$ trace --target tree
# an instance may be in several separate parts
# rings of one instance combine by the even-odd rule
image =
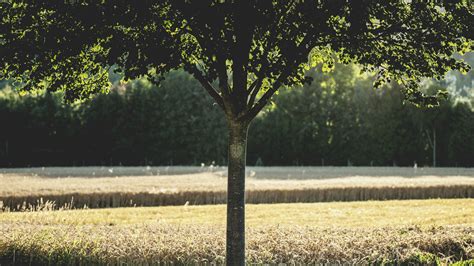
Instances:
[[[273,0],[236,1],[226,0],[147,0],[138,4],[134,1],[97,1],[91,0],[71,1],[57,0],[45,1],[7,0],[0,3],[0,37],[2,64],[0,78],[17,80],[25,91],[41,89],[52,90],[64,90],[66,100],[83,99],[94,93],[106,92],[108,87],[107,70],[115,64],[126,79],[146,76],[157,83],[162,75],[172,69],[182,68],[194,75],[225,113],[229,133],[228,156],[227,259],[229,265],[244,265],[244,200],[247,130],[252,120],[264,107],[279,88],[306,82],[303,69],[319,64],[329,70],[337,59],[344,64],[352,62],[362,65],[365,70],[378,71],[376,86],[390,80],[396,80],[404,84],[406,98],[421,104],[436,104],[436,97],[423,95],[416,87],[422,77],[441,78],[448,69],[467,70],[467,65],[451,56],[456,52],[464,53],[473,47],[473,7],[470,1],[436,1],[314,0],[283,1]]]
[[[450,159],[457,166],[470,166],[474,161],[474,135],[471,133],[474,132],[474,112],[469,104],[465,103],[460,103],[453,107],[452,111],[454,119],[451,128],[457,128],[451,135],[449,141],[450,150],[447,152]]]

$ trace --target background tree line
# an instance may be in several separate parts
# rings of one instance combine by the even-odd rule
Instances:
[[[456,166],[474,166],[474,119],[471,71],[466,77],[455,73],[442,82],[426,81],[425,88],[426,92],[440,87],[448,89],[452,95],[437,108],[418,108],[405,102],[397,84],[391,84],[375,91],[372,85],[373,77],[361,73],[356,66],[337,65],[330,74],[322,74],[321,69],[314,69],[307,73],[313,78],[313,82],[302,87],[284,89],[274,97],[274,103],[258,116],[251,126],[249,136],[248,165],[335,165],[412,166],[415,162],[419,165]],[[120,84],[119,77],[110,74],[114,85],[108,95],[100,95],[88,101],[71,105],[64,104],[60,94],[46,92],[35,95],[19,96],[6,81],[0,84],[3,88],[0,93],[0,167],[92,165],[197,165],[203,163],[225,164],[227,135],[225,120],[218,107],[195,80],[183,71],[174,71],[158,87],[145,80],[137,80]]]

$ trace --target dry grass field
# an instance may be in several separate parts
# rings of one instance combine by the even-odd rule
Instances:
[[[89,265],[94,264],[115,265],[223,264],[225,252],[225,207],[226,187],[225,169],[221,167],[79,167],[65,168],[0,169],[0,265]],[[313,167],[250,167],[247,173],[247,203],[247,212],[247,257],[250,264],[448,264],[470,265],[474,263],[474,198],[474,172],[470,169],[429,168]],[[154,207],[108,208],[124,206],[162,206]]]
[[[0,209],[7,208],[13,210],[24,209],[36,205],[39,200],[55,202],[55,207],[67,206],[77,208],[85,206],[96,208],[135,206],[151,206],[182,205],[187,202],[192,205],[213,204],[225,204],[226,194],[226,182],[225,173],[222,167],[118,167],[112,168],[94,167],[82,168],[54,168],[4,169],[0,171]],[[403,199],[445,198],[474,198],[474,170],[468,169],[432,168],[420,168],[340,167],[255,167],[249,169],[247,181],[247,203],[278,203]]]
[[[292,225],[322,227],[339,227],[362,228],[368,226],[373,227],[421,225],[465,225],[474,226],[474,199],[436,199],[432,200],[377,201],[314,203],[269,204],[247,204],[246,224],[252,227],[262,225]],[[20,212],[1,213],[0,222],[15,222],[35,224],[109,225],[148,223],[166,223],[178,225],[196,225],[200,224],[225,226],[225,205],[208,205],[204,206],[167,206],[163,207],[94,209],[58,211]]]
[[[426,264],[462,262],[466,265],[474,262],[474,199],[440,199],[434,200],[379,201],[296,204],[247,205],[247,256],[249,263],[268,263],[307,264],[311,263],[364,264],[403,263]],[[223,263],[225,251],[224,237],[225,205],[210,205],[206,206],[180,206],[32,212],[0,213],[0,264],[71,264],[80,265],[101,264],[156,265],[166,263],[188,264]]]

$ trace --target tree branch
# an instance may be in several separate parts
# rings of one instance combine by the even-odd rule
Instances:
[[[273,84],[273,86],[267,91],[264,94],[252,108],[247,112],[243,115],[237,119],[242,120],[252,119],[263,109],[270,99],[275,93],[283,84],[284,80],[291,74],[292,69],[298,66],[297,57],[294,57],[295,62],[292,64],[288,64],[287,68],[282,72]],[[299,48],[305,48],[308,43],[309,43],[310,39],[309,35],[306,36],[298,47]],[[253,93],[251,94],[255,94],[255,98],[258,91]],[[306,48],[309,50],[306,52],[309,52],[310,48]],[[252,100],[255,101],[255,99]]]
[[[278,80],[277,80],[270,89],[266,92],[252,108],[242,116],[241,116],[237,119],[242,121],[249,120],[253,119],[266,105],[270,99],[280,87],[283,83]]]
[[[430,147],[433,148],[434,145],[430,135],[430,133],[428,129],[425,129],[425,133],[427,137]]]
[[[249,89],[249,91],[250,97],[247,104],[248,108],[250,108],[254,105],[256,97],[258,93],[259,92],[263,82],[263,78],[257,78],[252,84]]]
[[[265,48],[259,64],[263,65],[257,75],[263,76],[263,72],[268,66],[268,64],[265,64],[265,60],[271,48],[272,43],[276,40],[277,35],[275,34],[276,30],[275,30],[279,23],[273,23],[271,26],[269,31],[270,35],[267,39],[266,50]],[[248,90],[248,95],[250,96],[248,100],[247,105],[249,109],[254,105],[258,92],[260,91],[263,80],[263,78],[257,78],[251,85]],[[287,8],[285,13],[277,16],[282,18],[288,14],[291,8],[295,1],[291,0],[288,4],[288,8]]]
[[[216,102],[224,111],[226,110],[224,104],[223,100],[221,96],[214,88],[210,82],[205,78],[201,71],[194,66],[190,66],[189,69],[190,73],[200,82],[203,87]]]
[[[265,92],[263,96],[259,99],[257,103],[254,105],[255,100],[259,90],[257,87],[255,81],[252,85],[249,91],[250,95],[248,106],[250,110],[239,117],[238,119],[241,120],[253,119],[265,106],[271,98],[282,85],[284,81],[288,76],[291,72],[292,68],[288,67],[284,72],[282,72],[273,85],[269,90]],[[392,25],[382,30],[375,30],[371,32],[376,36],[369,38],[365,38],[361,41],[374,41],[385,36],[385,35],[397,32],[403,32],[398,27],[403,25],[407,21],[412,18],[410,16],[402,21]],[[300,49],[306,47],[310,51],[312,47],[331,44],[347,42],[352,40],[349,38],[344,38],[337,40],[332,39],[325,41],[315,42],[311,44],[311,48],[306,46],[310,43],[311,39],[309,36],[306,36],[299,46]]]
[[[233,85],[231,94],[233,106],[233,112],[235,115],[239,115],[247,109],[247,97],[248,99],[247,84],[248,73],[247,69],[249,61],[249,55],[252,44],[252,41],[254,36],[255,22],[247,18],[245,13],[255,12],[248,1],[237,1],[235,7],[235,14],[236,18],[234,22],[235,40],[232,46],[232,73]]]
[[[223,97],[225,100],[229,99],[229,95],[230,91],[228,80],[227,69],[225,58],[220,58],[218,57],[217,65],[217,69],[219,82],[219,87]]]

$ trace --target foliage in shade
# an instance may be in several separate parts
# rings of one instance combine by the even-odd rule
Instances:
[[[421,78],[426,76],[440,78],[450,69],[468,70],[468,66],[452,57],[455,52],[464,52],[472,49],[473,7],[471,1],[375,1],[367,0],[349,1],[246,1],[242,2],[207,0],[203,1],[168,0],[148,1],[138,4],[131,1],[56,1],[3,1],[0,5],[0,35],[2,62],[1,78],[15,78],[27,90],[39,89],[64,90],[67,99],[83,98],[108,88],[107,69],[116,64],[127,80],[147,75],[153,79],[172,69],[183,68],[194,75],[223,108],[237,116],[250,118],[258,113],[280,86],[300,84],[306,80],[303,69],[322,62],[327,70],[332,67],[335,57],[344,63],[357,62],[367,69],[378,71],[376,86],[393,79],[405,85],[403,89],[410,100],[432,105],[437,101],[430,97],[426,98],[416,87]],[[219,89],[213,88],[211,82],[219,79]],[[255,99],[259,91],[262,98]],[[226,97],[232,100],[226,104]]]

